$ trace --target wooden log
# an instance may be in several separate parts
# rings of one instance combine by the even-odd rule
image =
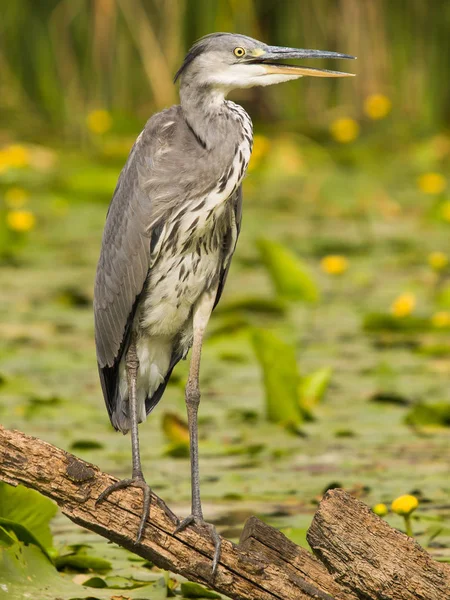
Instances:
[[[238,600],[450,600],[450,567],[436,562],[411,538],[393,529],[362,503],[341,490],[327,492],[319,507],[308,533],[308,540],[317,558],[287,539],[282,533],[252,517],[246,523],[238,546],[222,539],[222,553],[217,574],[213,578],[211,570],[213,547],[208,531],[192,527],[174,536],[177,518],[161,499],[152,494],[151,512],[141,543],[135,542],[142,504],[141,491],[131,488],[116,492],[100,505],[94,505],[98,495],[115,480],[94,466],[45,442],[16,431],[8,431],[0,426],[0,479],[13,485],[22,484],[37,490],[57,502],[65,514],[75,522],[115,542],[161,567],[183,575]]]
[[[267,561],[280,567],[280,571],[288,582],[298,576],[307,583],[323,590],[323,595],[319,598],[339,600],[357,600],[357,596],[351,592],[343,591],[321,562],[314,557],[311,553],[295,544],[282,533],[253,516],[248,519],[245,525],[240,538],[239,547],[244,548],[250,552],[255,553],[265,557]]]
[[[316,555],[343,588],[362,600],[450,600],[450,566],[437,562],[412,538],[391,527],[382,519],[377,516],[365,505],[342,490],[336,489],[328,492],[322,500],[311,525],[307,536],[308,542]]]
[[[191,580],[199,582],[237,600],[334,600],[326,591],[303,579],[295,569],[288,570],[281,559],[273,562],[265,556],[235,545],[222,538],[222,551],[217,573],[213,578],[211,568],[214,549],[208,531],[193,527],[174,535],[177,518],[161,499],[152,493],[151,510],[141,543],[135,542],[142,506],[141,491],[132,487],[114,493],[104,502],[96,506],[95,501],[100,493],[116,480],[92,465],[43,441],[16,431],[10,431],[0,427],[0,479],[13,485],[22,484],[38,491],[54,500],[72,521],[95,532],[145,558],[160,567],[180,574]]]

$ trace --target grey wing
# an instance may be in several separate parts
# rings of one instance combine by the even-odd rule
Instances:
[[[147,141],[137,141],[121,174],[108,211],[103,237],[101,252],[97,269],[94,294],[95,339],[100,378],[105,401],[110,417],[114,409],[118,384],[118,372],[120,361],[128,346],[132,323],[140,295],[143,290],[150,269],[151,249],[161,229],[158,225],[151,230],[151,193],[141,185],[142,175],[149,175],[153,156],[161,140],[155,139],[152,143],[151,136],[146,135]],[[151,133],[151,126],[146,133]]]
[[[220,275],[219,284],[214,306],[215,309],[221,297],[225,284],[231,263],[232,257],[234,253],[241,227],[242,215],[242,185],[240,185],[233,195],[232,203],[234,214],[234,223],[235,231],[230,231],[228,238],[228,247],[224,249],[226,253],[229,253],[229,258],[227,263]]]

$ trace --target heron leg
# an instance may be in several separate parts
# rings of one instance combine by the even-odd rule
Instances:
[[[103,491],[97,499],[96,504],[100,503],[108,497],[114,491],[128,487],[137,487],[143,490],[143,508],[142,515],[137,535],[136,542],[140,541],[146,522],[149,517],[151,497],[151,491],[143,476],[141,464],[139,444],[136,389],[136,382],[139,365],[134,335],[133,335],[126,357],[126,368],[129,397],[129,410],[131,426],[132,464],[132,477],[116,482]]]
[[[200,394],[199,379],[201,352],[204,334],[213,308],[217,290],[215,289],[207,292],[201,297],[194,310],[193,321],[193,340],[190,369],[188,380],[185,390],[185,397],[187,412],[190,441],[191,477],[191,514],[177,525],[175,533],[180,532],[192,524],[203,526],[209,529],[215,548],[212,571],[216,572],[218,562],[220,558],[221,540],[214,526],[204,521],[200,493],[198,445],[198,409],[200,401]]]

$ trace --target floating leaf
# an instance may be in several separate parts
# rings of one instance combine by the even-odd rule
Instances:
[[[299,388],[299,395],[300,407],[309,411],[321,401],[328,387],[332,374],[332,369],[327,367],[319,369],[308,375],[302,377]]]
[[[178,443],[173,443],[168,446],[164,451],[164,455],[169,456],[175,458],[188,458],[190,454],[189,448],[189,444],[185,442]]]
[[[399,406],[406,406],[411,404],[411,400],[394,392],[375,392],[369,399],[370,401],[383,404],[391,404]]]
[[[186,598],[197,598],[220,599],[221,595],[211,590],[205,588],[199,584],[191,582],[182,582],[181,585],[181,591],[182,595]]]
[[[91,439],[81,439],[73,442],[70,446],[71,450],[90,450],[101,449],[105,446],[101,442]]]
[[[247,297],[235,298],[219,306],[217,310],[218,314],[228,314],[238,312],[248,312],[253,314],[257,313],[270,316],[273,315],[282,315],[285,313],[286,307],[285,303],[280,299],[274,299],[256,296],[245,296]]]
[[[87,587],[93,587],[91,588],[101,589],[109,587],[105,580],[100,577],[96,576],[88,579],[84,581],[83,585]]]
[[[40,542],[28,529],[21,524],[4,518],[0,518],[0,526],[5,530],[11,533],[12,531],[15,535],[15,540],[22,542],[26,544],[33,544],[40,548],[47,557],[50,562],[52,561],[49,551]]]
[[[443,403],[426,404],[422,403],[418,403],[409,411],[405,417],[405,423],[414,426],[427,426],[425,425],[450,427],[450,403],[441,402]]]
[[[393,315],[382,313],[371,313],[364,316],[363,327],[368,332],[392,331],[397,332],[420,332],[425,331],[431,328],[430,320],[425,318],[411,315],[401,317],[397,317]]]
[[[356,437],[356,433],[352,430],[343,428],[345,429],[339,429],[335,431],[334,435],[338,438],[349,438]]]
[[[16,539],[12,536],[10,534],[6,529],[0,526],[0,547],[9,547],[13,545],[16,541]]]
[[[14,529],[19,538],[28,532],[37,540],[38,544],[47,549],[52,547],[52,537],[49,524],[51,520],[55,515],[57,511],[57,507],[55,503],[37,492],[20,485],[16,488],[0,481],[0,521],[8,522],[10,529],[14,523],[19,526]],[[22,539],[31,543],[36,543],[32,540]]]
[[[313,303],[319,301],[319,290],[314,280],[303,262],[294,254],[280,243],[265,239],[259,239],[258,246],[262,260],[268,271],[277,292],[282,297],[292,300],[302,300]]]
[[[112,567],[111,563],[105,559],[81,553],[69,554],[57,557],[54,562],[57,569],[62,570],[66,568],[77,571],[84,572],[88,571],[105,572],[111,569]]]
[[[187,423],[175,413],[167,412],[163,414],[162,423],[162,428],[169,441],[175,444],[189,444],[189,432]]]
[[[59,304],[70,307],[75,307],[80,308],[91,307],[92,303],[92,299],[82,290],[72,286],[68,286],[60,291],[56,299]]]
[[[265,388],[267,417],[269,421],[287,424],[297,424],[303,421],[302,416],[298,403],[298,387],[300,378],[296,361],[295,348],[281,340],[272,333],[264,330],[254,330],[253,335],[253,343],[256,355],[262,368]]]
[[[110,600],[114,596],[119,597],[123,594],[121,589],[102,589],[80,585],[61,575],[57,571],[39,547],[33,544],[27,545],[17,540],[12,546],[0,548],[0,569],[1,577],[0,598],[7,600],[23,600],[23,598],[36,598],[40,600],[90,600]],[[126,597],[132,600],[144,599],[149,600],[162,600],[166,598],[166,585],[163,577],[155,583],[126,591]]]

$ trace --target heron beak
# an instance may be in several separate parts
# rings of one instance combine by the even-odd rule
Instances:
[[[265,68],[267,74],[281,74],[303,76],[326,77],[350,77],[356,75],[351,73],[291,65],[288,65],[271,62],[275,60],[281,60],[302,58],[321,58],[344,59],[355,59],[356,57],[340,53],[327,51],[289,48],[285,47],[270,46],[265,49],[256,50],[254,54],[253,64],[259,64]]]

